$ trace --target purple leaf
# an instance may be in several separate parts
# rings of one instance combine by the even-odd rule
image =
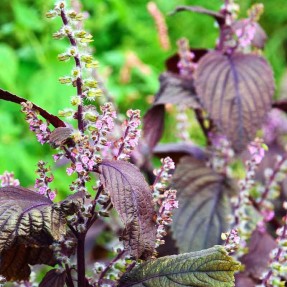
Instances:
[[[165,109],[164,105],[157,105],[152,107],[147,111],[147,112],[144,117],[143,122],[144,127],[143,128],[143,132],[145,140],[150,148],[151,149],[155,146],[162,136],[164,128],[164,121]]]
[[[76,213],[82,205],[84,203],[85,193],[81,191],[79,191],[69,196],[64,200],[60,202],[60,210],[66,215],[72,215]]]
[[[255,22],[253,23],[255,26],[255,33],[254,37],[251,42],[252,46],[253,46],[259,49],[263,49],[267,40],[267,36],[265,32],[259,23]],[[242,29],[244,29],[244,26],[246,26],[246,20],[249,21],[248,19],[241,19],[241,20],[234,22],[234,24],[232,26],[233,30]]]
[[[273,102],[272,107],[275,108],[279,109],[284,112],[287,113],[287,101],[286,99],[282,99],[284,100],[281,100]]]
[[[200,108],[195,92],[194,83],[192,79],[187,79],[175,74],[169,73],[167,72],[162,74],[159,79],[160,81],[160,89],[155,98],[155,101],[152,108],[147,112],[144,118],[144,136],[150,148],[154,147],[160,139],[162,135],[164,126],[164,113],[165,111],[164,104],[182,105],[193,108]]]
[[[160,89],[156,96],[155,100],[154,105],[166,105],[164,104],[182,105],[194,108],[200,108],[196,94],[193,80],[184,78],[178,75],[167,72],[162,74],[161,74],[159,79],[160,81]]]
[[[37,110],[42,117],[44,118],[55,127],[64,127],[66,126],[64,122],[56,116],[53,115],[49,113],[45,110],[40,107],[36,106],[38,105],[33,104],[33,109]],[[0,89],[0,99],[7,101],[13,102],[19,104],[20,104],[23,102],[27,102],[27,100],[10,93],[10,92]]]
[[[235,287],[256,287],[257,284],[259,284],[259,282],[255,283],[251,278],[246,275],[241,273],[237,273],[236,275],[235,273]]]
[[[273,71],[265,59],[259,56],[255,55],[235,53],[231,55],[225,55],[219,52],[210,52],[199,61],[195,82],[197,93],[210,117],[226,135],[231,142],[234,149],[239,152],[243,150],[250,141],[253,140],[258,129],[262,126],[264,119],[271,108],[271,102],[274,91]]]
[[[173,159],[173,161],[177,164],[181,158],[181,157],[189,155],[197,159],[201,160],[205,160],[207,159],[207,155],[205,151],[201,148],[198,146],[194,144],[187,143],[181,142],[183,143],[176,143],[158,144],[153,150],[153,154],[159,158],[163,158],[169,156]]]
[[[155,213],[153,203],[151,190],[138,168],[130,163],[121,161],[103,161],[99,168],[101,174],[100,178],[105,189],[109,192],[111,199],[113,205],[119,214],[121,219],[125,226],[123,237],[125,248],[129,251],[131,255],[137,258],[147,259],[153,254],[155,245],[156,233],[156,226],[153,217]]]
[[[0,223],[1,227],[0,232],[0,253],[17,241],[30,244],[51,244],[55,240],[60,240],[61,235],[65,234],[65,223],[60,212],[56,210],[51,200],[44,196],[25,188],[21,187],[8,186],[6,187],[0,188]]]
[[[50,142],[52,146],[53,147],[55,148],[63,145],[69,140],[73,131],[73,129],[72,128],[64,127],[58,127],[50,134],[49,139]]]
[[[173,186],[178,191],[177,196],[179,203],[179,207],[174,213],[172,227],[173,235],[180,252],[186,252],[200,250],[218,244],[222,244],[221,236],[222,232],[229,230],[229,224],[226,217],[231,213],[230,203],[228,198],[235,188],[225,177],[215,172],[210,168],[206,166],[205,162],[196,159],[192,157],[186,156],[181,159],[177,167],[173,176]]]
[[[53,269],[46,273],[46,274],[40,284],[39,287],[64,287],[65,285],[67,275],[65,271],[59,272],[59,270],[55,269]]]
[[[24,280],[28,280],[31,272],[29,265],[43,264],[53,266],[57,263],[53,255],[53,250],[47,246],[28,246],[25,244],[14,244],[13,246],[6,250],[1,253],[0,274],[4,276],[7,281]]]
[[[179,74],[179,71],[178,64],[180,60],[179,54],[176,54],[167,59],[166,64],[167,71],[175,74]],[[207,49],[190,49],[194,56],[193,62],[197,63],[208,51]]]
[[[249,250],[247,254],[243,256],[240,260],[245,266],[244,273],[253,278],[260,279],[263,273],[267,270],[270,259],[270,253],[277,245],[275,240],[268,233],[255,230],[252,235],[249,242],[248,247]]]

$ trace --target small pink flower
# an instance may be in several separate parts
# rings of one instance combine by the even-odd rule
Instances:
[[[55,199],[56,195],[55,191],[51,191],[49,194],[50,201],[51,199],[53,201]]]
[[[261,143],[255,142],[253,142],[249,144],[248,149],[251,155],[253,160],[254,160],[256,164],[259,164],[262,160],[264,158],[265,152],[264,148],[262,147]]]
[[[84,170],[82,164],[80,163],[76,163],[76,169],[75,167],[76,172],[80,173],[81,172]]]
[[[95,164],[93,160],[89,160],[88,165],[89,170],[92,170]]]
[[[270,221],[274,218],[275,214],[276,213],[272,210],[265,209],[261,211],[261,213],[264,218],[265,222],[269,222]]]
[[[84,164],[87,164],[89,162],[89,158],[87,156],[83,156],[81,159]]]
[[[66,169],[66,171],[69,176],[73,174],[74,170],[70,167]]]
[[[40,125],[40,130],[44,132],[46,132],[47,128],[47,124],[44,123]]]
[[[47,190],[47,187],[45,186],[43,186],[39,188],[38,191],[40,194],[45,194]]]

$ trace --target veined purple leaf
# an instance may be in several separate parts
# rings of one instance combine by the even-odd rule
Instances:
[[[65,285],[67,275],[65,271],[59,272],[59,270],[55,269],[53,269],[46,273],[46,274],[40,284],[39,287],[64,287]]]
[[[195,252],[182,254],[163,257],[145,262],[139,265],[127,273],[123,275],[118,286],[121,287],[164,287],[162,286],[171,287],[187,286],[192,287],[234,287],[234,273],[239,270],[240,264],[227,254],[226,250],[221,246],[215,246],[212,248]]]
[[[42,117],[44,118],[55,127],[64,127],[66,126],[64,122],[56,116],[53,115],[49,113],[45,110],[38,106],[34,104],[33,105],[33,109],[37,110]],[[0,89],[0,99],[7,101],[13,102],[19,104],[20,104],[23,102],[27,102],[27,100],[23,98],[17,96],[7,91]]]
[[[40,246],[32,245],[34,246],[29,246],[25,244],[14,244],[13,246],[6,250],[1,253],[0,270],[0,274],[5,277],[7,281],[24,280],[28,280],[31,272],[30,265],[43,264],[47,265],[52,266],[56,265],[57,261],[54,257],[53,250],[47,246]]]
[[[227,218],[231,211],[230,203],[228,197],[234,188],[227,181],[223,176],[215,172],[210,168],[205,165],[205,161],[198,160],[192,157],[186,156],[181,159],[177,167],[173,176],[173,186],[178,191],[177,196],[179,203],[179,208],[174,211],[172,226],[173,235],[180,252],[186,252],[199,250],[210,247],[214,245],[222,243],[221,234],[229,229],[229,225]]]
[[[55,240],[59,240],[61,235],[65,234],[65,221],[59,211],[54,206],[52,201],[46,197],[23,187],[8,186],[0,189],[0,253],[5,249],[9,248],[15,241],[34,244],[51,244]]]
[[[231,142],[234,149],[239,152],[243,150],[250,141],[254,139],[257,130],[262,126],[264,119],[271,108],[274,89],[274,82],[272,69],[264,58],[256,55],[236,53],[229,55],[225,55],[220,52],[210,52],[200,60],[196,72],[195,82],[197,93],[210,117],[226,135]]]
[[[125,226],[123,237],[125,248],[136,258],[148,259],[153,253],[155,245],[156,233],[156,226],[153,217],[155,212],[153,203],[151,190],[138,168],[130,163],[121,161],[103,161],[99,168],[101,174],[100,178],[105,189],[109,192],[111,199],[113,205],[119,214]]]

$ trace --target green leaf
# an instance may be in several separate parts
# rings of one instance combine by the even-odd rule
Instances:
[[[164,257],[154,260],[148,261],[134,268],[131,272],[124,274],[120,281],[119,287],[128,287],[132,286],[141,287],[177,287],[181,286],[202,287],[230,287],[234,286],[234,272],[239,270],[240,264],[232,259],[227,253],[225,249],[221,246],[215,246],[212,248],[196,252],[183,254]]]
[[[18,61],[17,56],[13,49],[7,45],[1,43],[0,48],[0,66],[2,67],[0,70],[0,83],[2,83],[2,88],[4,84],[4,88],[14,89],[15,84],[16,82],[16,78],[18,70]]]
[[[215,172],[211,168],[207,167],[204,160],[198,160],[193,157],[186,156],[181,159],[176,169],[173,179],[173,185],[178,192],[177,196],[179,203],[179,208],[174,211],[172,227],[173,235],[180,252],[189,252],[208,248],[214,245],[222,243],[221,237],[221,233],[229,230],[229,224],[227,218],[231,212],[230,203],[228,197],[234,188],[226,179],[225,177]]]

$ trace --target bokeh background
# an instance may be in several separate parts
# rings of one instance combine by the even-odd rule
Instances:
[[[120,111],[124,112],[127,108],[137,108],[142,110],[142,115],[147,109],[152,96],[158,90],[158,75],[164,71],[164,62],[168,57],[176,52],[176,41],[181,37],[188,38],[192,47],[203,48],[213,48],[218,35],[218,30],[214,24],[214,20],[207,16],[199,15],[189,12],[183,12],[173,16],[167,16],[177,5],[200,5],[210,9],[218,10],[222,4],[222,0],[154,0],[158,7],[166,18],[171,46],[166,50],[160,45],[154,20],[147,9],[148,0],[82,0],[83,10],[88,12],[89,17],[85,22],[85,27],[94,37],[93,48],[95,57],[101,64],[100,73],[110,93],[118,104]],[[76,92],[70,87],[59,84],[58,77],[69,74],[72,63],[62,63],[57,60],[57,55],[65,51],[68,46],[67,40],[52,40],[52,34],[58,30],[61,24],[59,20],[52,21],[45,18],[45,13],[53,7],[54,1],[50,0],[0,0],[0,87],[32,101],[53,113],[69,105],[69,98]],[[41,159],[47,161],[53,166],[51,158],[52,150],[49,146],[41,146],[30,131],[17,105],[0,101],[0,174],[6,170],[15,172],[15,176],[20,179],[22,186],[30,186],[34,184],[36,164]],[[287,80],[285,74],[287,58],[287,0],[270,0],[256,1],[242,0],[237,2],[241,5],[241,16],[246,15],[247,8],[253,3],[260,2],[265,5],[265,12],[261,19],[260,23],[267,32],[269,39],[266,46],[265,55],[273,67],[277,86],[276,97],[287,97],[284,93]],[[65,169],[57,169],[55,183],[59,193],[59,199],[67,193],[67,185],[71,180],[65,174]],[[168,137],[173,137],[171,132]]]

